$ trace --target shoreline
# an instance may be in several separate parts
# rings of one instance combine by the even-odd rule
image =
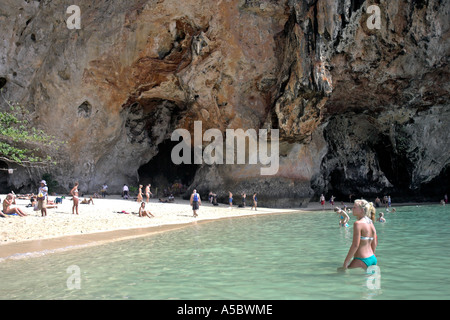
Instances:
[[[139,217],[137,214],[139,205],[136,201],[123,199],[116,197],[110,197],[105,199],[94,199],[94,205],[79,204],[79,216],[72,214],[72,203],[71,198],[64,199],[62,204],[53,209],[47,209],[47,217],[41,217],[40,211],[35,211],[31,208],[25,208],[29,200],[16,199],[16,206],[20,208],[28,215],[27,217],[11,216],[0,219],[0,262],[6,260],[40,256],[51,253],[93,246],[118,241],[147,236],[186,227],[195,224],[231,218],[282,213],[300,212],[300,209],[281,209],[260,207],[257,211],[252,211],[251,207],[239,208],[235,205],[231,211],[228,206],[222,204],[217,207],[207,203],[201,206],[197,218],[192,217],[192,209],[187,200],[176,199],[175,203],[161,203],[152,198],[146,207],[154,214],[156,218]],[[1,199],[6,198],[2,194]],[[51,201],[56,197],[50,197]]]
[[[40,212],[26,207],[28,200],[17,200],[17,206],[30,215],[26,217],[13,216],[0,219],[0,262],[11,259],[17,259],[33,257],[75,249],[79,249],[119,241],[148,236],[191,226],[195,224],[233,218],[266,215],[320,211],[331,211],[337,206],[342,206],[341,202],[332,206],[328,203],[323,207],[318,203],[310,203],[307,208],[274,208],[258,207],[258,211],[253,211],[250,207],[240,208],[234,205],[232,211],[224,203],[216,207],[205,201],[198,212],[197,218],[192,217],[192,209],[187,200],[176,199],[174,203],[161,203],[152,198],[146,206],[156,218],[138,217],[137,213],[139,205],[136,201],[111,196],[105,199],[94,199],[94,205],[79,204],[80,216],[72,215],[72,198],[66,198],[56,209],[48,209],[47,217],[42,217]],[[393,207],[405,206],[430,205],[434,203],[396,203]],[[344,202],[350,208],[352,204]],[[384,210],[383,206],[376,210]],[[1,200],[6,197],[1,195]],[[50,197],[51,201],[56,197]]]

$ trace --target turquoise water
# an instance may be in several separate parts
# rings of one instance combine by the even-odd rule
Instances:
[[[396,213],[386,213],[386,224],[376,223],[379,242],[376,254],[379,262],[379,268],[376,279],[362,270],[350,270],[344,273],[336,272],[342,264],[352,241],[352,228],[338,228],[338,217],[333,212],[318,212],[249,217],[209,222],[142,238],[117,242],[95,247],[51,254],[40,257],[0,261],[0,298],[8,299],[245,299],[450,299],[450,276],[448,270],[450,263],[450,206],[437,206],[399,207]]]

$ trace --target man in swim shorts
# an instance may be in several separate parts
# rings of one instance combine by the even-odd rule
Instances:
[[[193,217],[197,217],[198,216],[197,211],[199,209],[199,205],[201,205],[201,200],[200,196],[197,192],[195,188],[192,193],[190,199],[190,203],[193,209]]]

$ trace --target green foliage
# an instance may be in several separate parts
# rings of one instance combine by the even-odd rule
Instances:
[[[0,159],[9,162],[13,162],[23,166],[42,166],[55,164],[51,157],[45,154],[49,149],[58,149],[63,142],[59,142],[53,137],[48,135],[43,131],[32,127],[27,119],[29,115],[28,111],[24,107],[6,100],[3,96],[3,89],[0,89],[0,93],[3,99],[9,108],[9,112],[0,111]]]
[[[137,196],[138,191],[138,187],[133,186],[129,186],[129,189],[130,195],[134,195],[135,193]]]

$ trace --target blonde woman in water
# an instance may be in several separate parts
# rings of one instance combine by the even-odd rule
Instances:
[[[371,217],[375,215],[375,209],[372,203],[365,200],[355,200],[352,212],[357,219],[354,223],[353,228],[353,240],[341,270],[344,270],[348,268],[361,268],[366,269],[370,266],[378,264],[375,255],[375,250],[377,246],[377,237],[375,228]]]

